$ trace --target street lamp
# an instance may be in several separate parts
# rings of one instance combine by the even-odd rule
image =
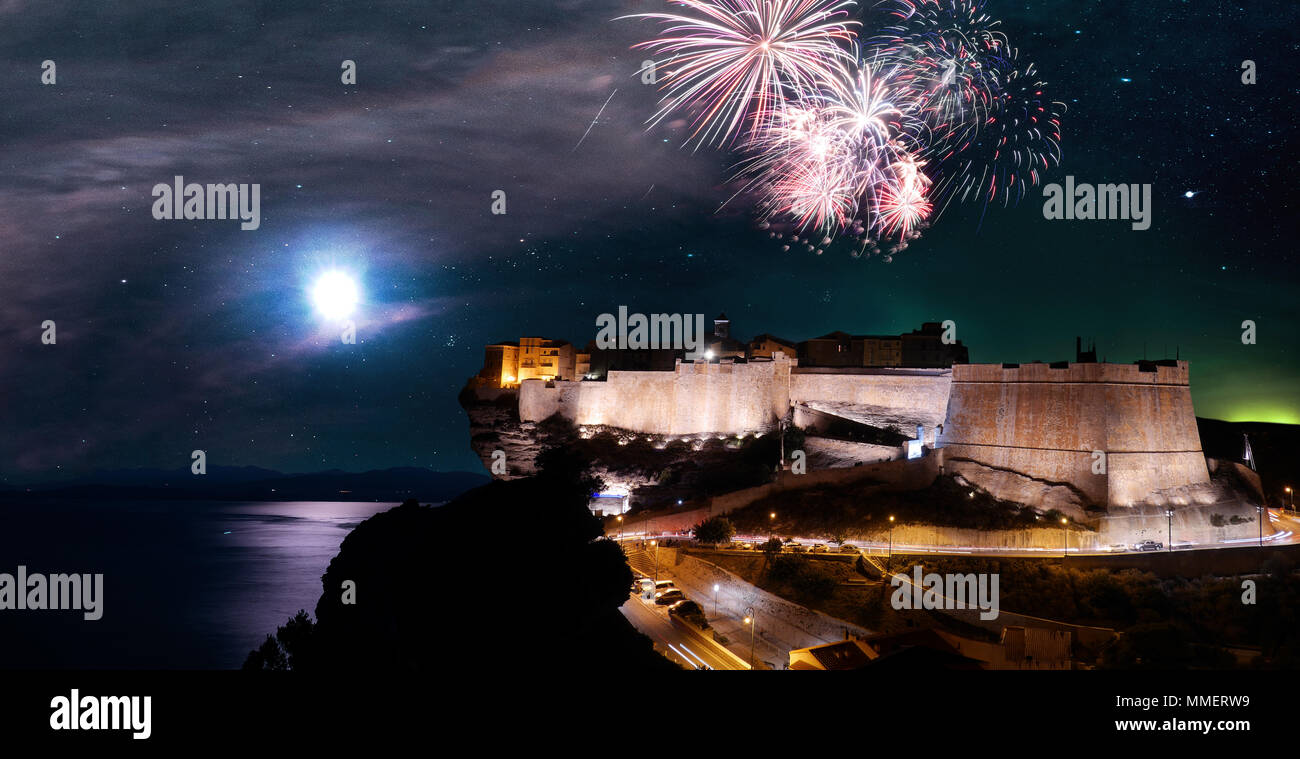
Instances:
[[[754,659],[754,634],[756,627],[756,616],[752,607],[748,607],[745,612],[744,624],[749,625],[751,629],[751,643],[749,661],[751,670],[753,669]]]
[[[618,514],[617,518],[620,528],[620,545],[623,540],[623,516]]]
[[[658,557],[658,540],[652,540],[651,543],[655,550],[655,559],[654,580],[657,586]]]
[[[784,449],[784,419],[780,419],[779,428],[780,458],[778,464],[778,472],[784,469],[785,462]]]
[[[1172,552],[1172,517],[1174,513],[1172,509],[1166,509],[1166,514],[1168,522],[1168,544],[1167,551]]]
[[[1294,503],[1293,490],[1291,486],[1287,486],[1283,489],[1288,496],[1290,510],[1295,511]]]
[[[1063,560],[1068,557],[1068,519],[1062,516],[1061,523],[1063,526],[1063,536],[1064,540],[1063,545]]]
[[[717,615],[717,598],[720,586],[715,583],[713,587],[714,593],[714,612],[715,618]]]
[[[892,534],[895,518],[892,514],[889,518],[890,527],[889,528],[889,546],[886,567],[886,574],[888,574],[892,560]]]

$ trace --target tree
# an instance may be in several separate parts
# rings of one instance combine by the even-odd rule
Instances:
[[[315,627],[313,622],[304,609],[300,611],[284,625],[279,627],[275,635],[268,635],[261,647],[250,652],[243,666],[244,670],[262,670],[281,671],[305,668],[311,658],[312,635]]]
[[[783,438],[785,455],[788,460],[791,456],[793,451],[803,449],[806,439],[806,434],[805,430],[793,424],[791,424],[785,428]]]
[[[310,673],[411,673],[432,683],[451,672],[505,677],[518,663],[496,653],[518,645],[522,636],[549,656],[546,666],[558,667],[585,656],[629,670],[677,670],[619,611],[634,576],[619,545],[605,537],[603,524],[588,509],[590,494],[600,488],[579,452],[559,445],[538,456],[540,472],[533,477],[494,481],[435,508],[410,500],[361,522],[347,535],[322,576],[314,623],[303,613],[278,629],[277,634],[248,657],[248,669],[286,669]],[[524,587],[517,566],[448,540],[448,536],[486,534],[507,523],[522,534],[547,535],[546,581],[564,589],[562,602],[552,593]],[[344,594],[345,582],[358,589],[355,596]]]
[[[761,544],[761,548],[769,560],[774,556],[780,553],[782,546],[781,539],[773,537]]]
[[[702,521],[693,528],[693,535],[698,542],[709,544],[718,544],[730,542],[736,531],[732,523],[726,517],[718,516]]]
[[[282,671],[287,669],[286,656],[274,636],[268,634],[263,644],[257,649],[251,650],[243,666],[243,670],[259,670]]]

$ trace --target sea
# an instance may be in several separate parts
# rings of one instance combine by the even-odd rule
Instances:
[[[16,576],[21,564],[28,574],[103,574],[102,618],[90,622],[78,611],[0,609],[0,669],[238,669],[249,653],[300,609],[312,614],[322,592],[321,577],[348,532],[366,518],[394,507],[395,503],[345,502],[141,502],[0,504],[0,573]]]

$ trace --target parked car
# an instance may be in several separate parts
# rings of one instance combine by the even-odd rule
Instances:
[[[751,542],[744,542],[742,543],[736,543],[732,545],[737,548],[741,550],[753,550],[755,545]]]
[[[788,543],[785,547],[789,552],[796,553],[802,553],[806,552],[806,548],[802,544],[796,543]]]
[[[687,598],[681,590],[674,588],[657,592],[656,594],[655,604],[668,606]]]
[[[1129,550],[1129,547],[1125,544],[1112,544],[1105,550],[1112,552],[1124,552]]]
[[[1156,551],[1164,549],[1163,543],[1152,540],[1148,540],[1139,543],[1134,546],[1134,550],[1139,551]]]
[[[662,590],[675,588],[675,583],[671,580],[659,580],[655,582],[655,589],[657,592]]]
[[[818,543],[813,545],[810,550],[811,553],[826,553],[828,550],[826,545]]]
[[[843,553],[861,553],[861,549],[855,545],[846,543],[839,547],[838,552]]]

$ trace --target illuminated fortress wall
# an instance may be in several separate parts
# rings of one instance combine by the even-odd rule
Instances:
[[[947,416],[940,442],[947,471],[962,476],[999,497],[1026,503],[1043,503],[1045,494],[1056,491],[1051,500],[1098,506],[1126,506],[1148,501],[1158,492],[1207,485],[1209,477],[1201,447],[1190,395],[1187,361],[1173,366],[1156,366],[1154,371],[1142,371],[1137,364],[1073,364],[1057,369],[1045,364],[1027,364],[1014,369],[988,364],[954,366]],[[1094,451],[1105,452],[1105,474],[1094,473]]]
[[[956,474],[999,497],[1033,505],[1071,509],[1157,503],[1203,503],[1209,480],[1192,406],[1186,361],[1145,371],[1135,364],[1076,363],[1060,368],[1035,363],[1008,369],[996,364],[955,365],[950,372],[829,371],[800,369],[782,354],[769,363],[679,363],[674,371],[610,371],[606,382],[526,380],[519,389],[520,420],[534,423],[557,413],[580,425],[602,425],[658,435],[741,434],[767,430],[793,406],[801,404],[882,427],[887,420],[914,419],[928,428],[943,422],[937,439],[947,473]],[[1105,453],[1105,472],[1094,473],[1095,450]]]
[[[916,424],[925,425],[928,437],[935,427],[943,422],[949,399],[952,375],[949,370],[865,370],[832,372],[824,369],[799,368],[792,371],[790,386],[790,401],[794,404],[808,404],[815,408],[857,419],[881,428],[892,423],[909,436],[915,431],[910,428]]]
[[[557,412],[579,425],[604,425],[645,433],[669,435],[684,435],[705,433],[738,434],[769,429],[788,410],[791,361],[782,356],[770,362],[733,363],[679,363],[674,372],[610,370],[605,381],[557,382],[526,381],[520,385],[519,410],[521,421],[540,421]]]
[[[579,425],[606,425],[643,433],[682,435],[709,433],[738,434],[767,430],[795,404],[808,403],[849,418],[873,422],[910,420],[897,426],[910,434],[909,424],[922,423],[931,429],[943,420],[952,376],[945,370],[909,372],[888,371],[832,372],[794,368],[797,362],[779,354],[773,361],[741,363],[679,363],[674,371],[610,371],[605,382],[553,382],[527,381],[521,384],[519,406],[521,421],[538,421],[558,412]]]

